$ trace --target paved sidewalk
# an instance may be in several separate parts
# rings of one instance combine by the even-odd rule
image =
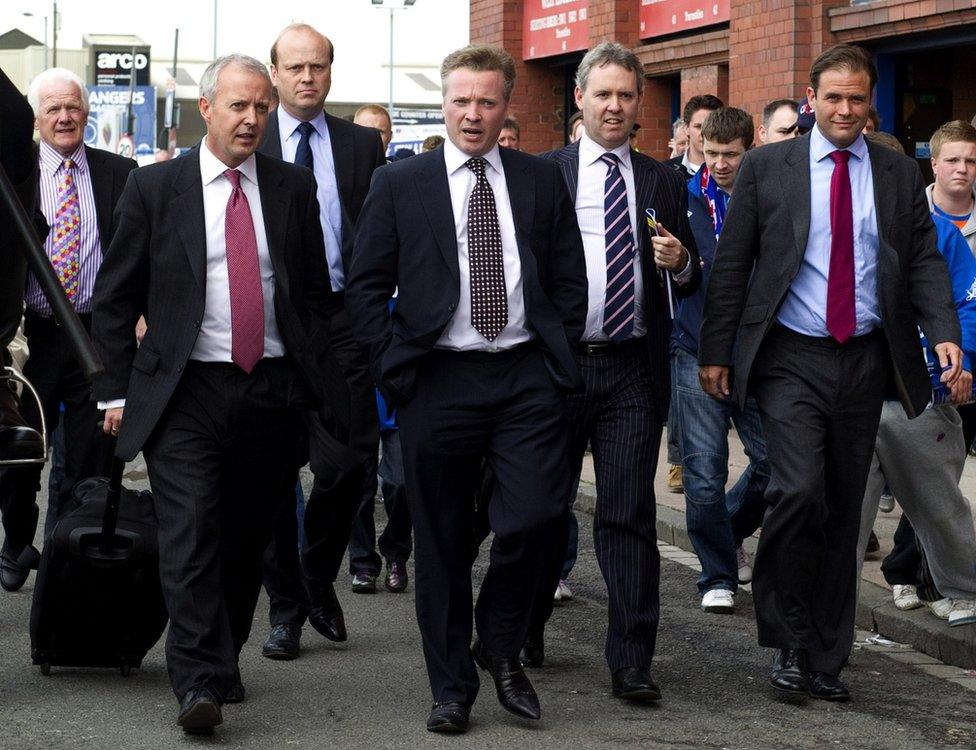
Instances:
[[[960,667],[976,668],[976,625],[951,628],[928,612],[927,608],[906,612],[898,611],[891,602],[890,589],[880,571],[880,563],[891,549],[895,530],[901,517],[901,508],[897,505],[892,513],[879,513],[874,527],[882,549],[865,559],[857,619],[858,627],[874,631],[900,643],[905,643],[924,653]],[[662,442],[655,485],[657,508],[658,539],[693,553],[686,526],[684,494],[670,492],[667,486],[668,465],[665,433]],[[587,453],[584,463],[576,508],[592,514],[596,499],[592,458]],[[749,461],[733,429],[730,434],[730,488]],[[976,459],[970,458],[966,463],[960,485],[964,495],[972,501],[976,496]],[[759,533],[745,542],[747,551],[754,552]]]

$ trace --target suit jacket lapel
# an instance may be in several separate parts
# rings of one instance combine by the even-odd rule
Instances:
[[[206,231],[201,174],[200,170],[199,149],[194,149],[178,160],[181,166],[179,173],[174,181],[173,188],[175,195],[172,200],[172,216],[177,217],[177,230],[188,258],[195,279],[200,289],[205,291],[206,271]]]
[[[881,240],[887,241],[888,235],[894,216],[894,202],[885,198],[891,194],[891,170],[894,162],[886,157],[888,156],[883,147],[875,147],[872,143],[867,142],[872,174],[878,235]]]
[[[276,111],[269,116],[264,136],[259,148],[260,152],[279,159],[283,159],[281,147],[279,119]]]
[[[797,264],[801,260],[805,252],[808,239],[811,219],[810,208],[811,197],[810,186],[810,136],[808,134],[793,140],[792,145],[785,157],[787,168],[781,171],[782,189],[789,202],[792,219]]]
[[[271,262],[275,273],[276,287],[288,288],[287,269],[285,254],[288,208],[288,195],[284,185],[284,176],[273,161],[263,159],[258,156],[256,160],[259,192],[261,197],[262,213]]]
[[[455,223],[450,191],[442,148],[438,148],[417,175],[417,193],[420,199],[437,244],[455,280],[459,282],[459,267]]]
[[[579,144],[577,142],[567,146],[558,152],[557,151],[556,160],[560,167],[571,198],[575,206],[578,186],[579,164]]]
[[[355,172],[355,152],[354,145],[350,139],[343,138],[341,127],[334,124],[337,119],[326,112],[325,116],[328,127],[335,168],[335,174],[341,203],[344,208],[346,203],[345,196],[352,195],[353,185],[353,176]]]
[[[516,232],[516,239],[522,256],[529,245],[529,239],[534,221],[535,207],[535,189],[534,180],[527,164],[523,167],[519,166],[505,148],[499,150],[503,166]]]
[[[650,168],[632,153],[631,162],[634,173],[635,193],[637,214],[636,219],[636,229],[638,246],[641,250],[642,264],[649,269],[654,267],[650,251],[650,233],[645,229],[646,223],[643,209],[650,208],[658,209],[654,202],[655,193],[657,185],[657,177]],[[666,227],[670,231],[673,227]]]
[[[111,169],[105,167],[102,156],[94,149],[86,146],[85,148],[96,211],[97,225],[102,244],[103,253],[107,248],[108,240],[111,234],[113,205],[112,200],[113,174]]]

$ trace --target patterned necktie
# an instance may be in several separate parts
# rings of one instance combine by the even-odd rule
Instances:
[[[256,239],[248,201],[240,185],[240,172],[235,169],[229,169],[224,172],[232,187],[225,214],[225,240],[231,312],[232,361],[248,374],[264,354],[264,305]]]
[[[467,160],[466,165],[476,176],[476,183],[470,195],[468,206],[468,243],[472,325],[487,341],[494,341],[507,324],[508,314],[502,245],[497,213],[493,192],[486,178],[486,160],[480,157]]]
[[[81,242],[79,197],[73,171],[74,163],[70,158],[63,161],[63,175],[58,185],[56,210],[54,224],[51,262],[69,301],[74,307],[79,291],[80,250]]]
[[[605,238],[607,273],[603,330],[613,342],[620,343],[633,335],[635,310],[634,249],[625,184],[618,165],[618,157],[611,153],[605,153],[600,157],[607,165],[605,184]]]
[[[833,338],[842,344],[854,334],[856,322],[854,287],[855,283],[852,197],[848,166],[850,151],[831,151],[830,156],[834,163],[830,186],[830,206],[831,246],[828,277],[826,316],[827,330]]]
[[[296,153],[295,164],[313,169],[313,158],[310,143],[310,136],[315,130],[311,123],[307,122],[300,122],[297,128],[300,134],[300,138]]]

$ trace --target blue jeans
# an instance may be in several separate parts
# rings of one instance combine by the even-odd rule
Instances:
[[[677,349],[671,359],[672,378],[676,392],[688,533],[703,569],[697,583],[700,593],[719,588],[735,591],[738,583],[735,550],[761,523],[765,507],[764,492],[771,477],[758,409],[751,397],[742,411],[734,402],[717,400],[702,392],[698,379],[698,364],[694,357],[682,349]],[[729,455],[728,435],[731,424],[735,426],[750,462],[732,489],[726,493]]]

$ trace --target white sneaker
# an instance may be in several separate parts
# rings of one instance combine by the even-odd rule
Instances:
[[[562,602],[562,593],[560,588],[557,583],[557,587],[554,593],[553,599],[556,604]]]
[[[894,510],[895,503],[895,499],[891,491],[888,487],[885,487],[880,497],[879,504],[879,511],[889,513]]]
[[[561,579],[557,587],[557,595],[559,595],[563,601],[571,601],[574,597],[573,592],[565,579]]]
[[[948,625],[952,627],[976,623],[976,601],[972,600],[952,600],[952,607],[948,617]]]
[[[912,610],[923,606],[922,601],[918,598],[916,586],[912,585],[903,585],[895,584],[892,591],[894,603],[897,609],[904,611]]]
[[[751,564],[751,560],[749,554],[740,546],[736,551],[736,558],[738,569],[737,573],[739,584],[745,584],[751,582],[753,576],[753,572]]]
[[[701,605],[702,610],[709,613],[728,614],[734,612],[734,593],[726,589],[712,589],[705,592],[702,598]]]
[[[953,607],[953,600],[948,598],[944,598],[933,602],[924,601],[924,603],[937,618],[947,620]]]

